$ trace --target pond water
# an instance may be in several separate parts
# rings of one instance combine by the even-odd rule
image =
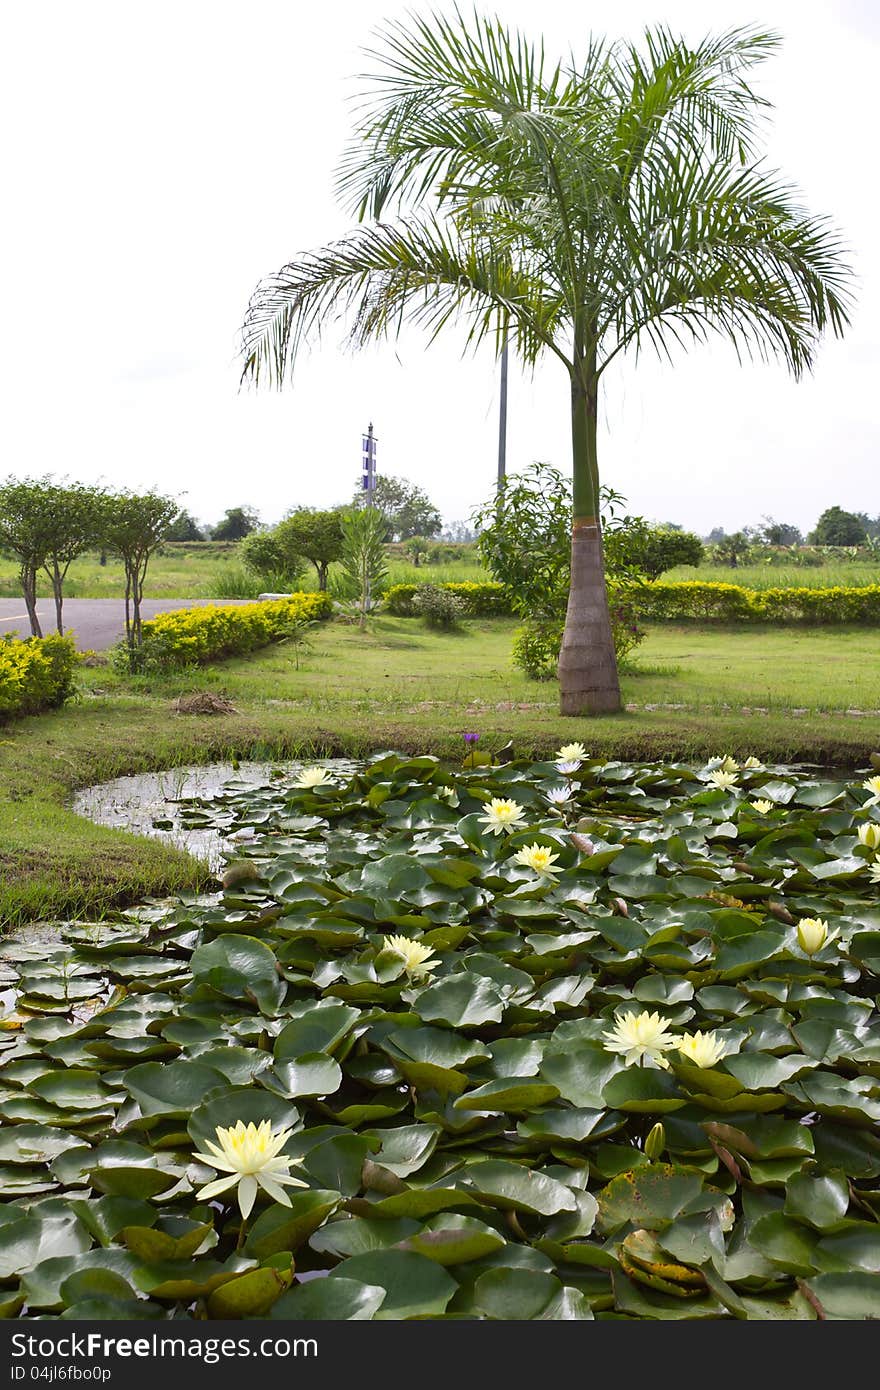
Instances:
[[[195,804],[209,805],[221,789],[237,790],[264,785],[291,777],[305,766],[319,766],[340,772],[351,772],[356,765],[349,759],[325,759],[304,763],[300,760],[273,762],[243,761],[237,764],[222,762],[123,777],[87,788],[78,793],[73,802],[75,812],[101,825],[159,839],[207,862],[214,871],[219,871],[232,844],[223,826],[193,827],[182,824],[185,809]]]

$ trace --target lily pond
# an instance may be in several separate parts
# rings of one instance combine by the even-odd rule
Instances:
[[[55,940],[8,939],[0,948],[7,1013],[0,1021],[0,1315],[8,1318],[541,1319],[865,1319],[880,1308],[880,1021],[880,778],[870,770],[851,777],[718,759],[704,767],[593,761],[577,747],[564,760],[449,770],[433,758],[380,754],[368,762],[273,773],[197,790],[178,787],[174,825],[224,836],[228,854],[222,893],[146,904],[106,923],[61,923]]]

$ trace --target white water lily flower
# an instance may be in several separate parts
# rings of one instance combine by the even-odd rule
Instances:
[[[878,855],[869,869],[869,877],[873,883],[880,884],[880,855]]]
[[[862,788],[872,794],[869,799],[864,805],[869,805],[880,802],[880,775],[867,778],[862,784]]]
[[[800,947],[805,953],[811,956],[821,950],[838,935],[838,930],[829,932],[828,923],[822,919],[816,918],[802,918],[797,925],[797,940]]]
[[[740,764],[730,755],[726,755],[719,761],[719,770],[729,773],[734,773],[740,770]]]
[[[759,799],[749,803],[751,809],[762,815],[768,815],[774,808],[774,803],[766,799]]]
[[[858,839],[859,843],[873,850],[880,849],[880,824],[873,822],[867,822],[859,826],[858,831]]]
[[[305,789],[311,789],[330,784],[333,778],[326,769],[318,766],[312,766],[302,770],[293,783],[294,788]]]
[[[556,762],[556,769],[562,775],[570,775],[576,773],[579,769],[581,765],[580,760],[565,760]]]
[[[631,1065],[645,1059],[649,1064],[665,1068],[669,1065],[662,1054],[676,1045],[676,1040],[667,1030],[667,1021],[657,1013],[627,1011],[617,1016],[613,1030],[602,1033],[607,1041],[603,1044],[606,1050],[622,1054],[627,1065]]]
[[[756,771],[765,769],[765,765],[757,758],[753,756],[749,756],[744,762],[743,767],[746,770],[751,770]]]
[[[716,787],[726,791],[736,788],[738,784],[738,780],[734,772],[724,770],[720,768],[712,771],[709,774],[708,780],[713,783]]]
[[[551,878],[558,874],[559,870],[553,867],[560,856],[539,843],[534,843],[522,848],[512,856],[514,862],[531,869],[540,876]]]
[[[443,786],[437,788],[436,795],[437,799],[443,801],[452,806],[457,806],[459,802],[458,792],[454,786]]]
[[[258,1125],[239,1121],[230,1128],[216,1127],[217,1144],[206,1140],[209,1153],[194,1153],[195,1158],[228,1175],[212,1181],[197,1191],[196,1199],[209,1199],[236,1185],[238,1201],[242,1216],[246,1219],[252,1210],[258,1188],[262,1188],[273,1200],[287,1206],[291,1205],[290,1198],[284,1190],[285,1185],[308,1187],[307,1183],[290,1175],[289,1170],[292,1163],[301,1163],[300,1159],[278,1156],[293,1132],[288,1128],[275,1133],[271,1121],[265,1120]]]
[[[406,974],[414,979],[422,978],[438,966],[439,961],[428,959],[435,954],[433,948],[425,946],[422,942],[400,935],[383,937],[383,949],[394,953],[403,958]]]
[[[546,790],[544,794],[546,799],[551,805],[558,806],[562,806],[572,798],[572,790],[569,786],[561,785],[559,786],[554,786]]]
[[[525,822],[525,816],[522,806],[514,800],[501,798],[493,798],[485,804],[486,814],[478,818],[480,823],[485,824],[488,831],[497,835],[503,833],[512,833],[516,830],[522,828]]]
[[[587,756],[587,751],[584,745],[579,742],[576,742],[564,745],[558,750],[556,755],[559,760],[563,761],[584,760]]]
[[[686,1033],[677,1038],[676,1045],[679,1051],[699,1068],[712,1068],[728,1052],[727,1044],[713,1031],[702,1032],[698,1030],[694,1034]]]

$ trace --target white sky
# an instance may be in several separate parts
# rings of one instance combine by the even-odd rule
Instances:
[[[419,334],[356,356],[344,349],[341,326],[300,361],[297,385],[285,394],[239,394],[235,335],[256,280],[302,251],[344,233],[350,221],[333,200],[332,174],[348,130],[347,98],[374,26],[413,7],[390,0],[342,0],[319,6],[295,0],[31,0],[5,9],[0,74],[5,213],[0,223],[0,302],[3,306],[0,473],[59,475],[173,492],[199,519],[215,521],[229,505],[251,504],[270,522],[294,505],[329,505],[349,499],[359,471],[360,432],[372,418],[379,438],[379,469],[424,485],[447,519],[461,519],[490,495],[496,466],[498,373],[490,354],[463,359],[457,336],[426,349]],[[767,142],[768,159],[800,186],[810,209],[832,214],[851,247],[860,280],[854,325],[843,342],[826,341],[814,377],[795,386],[780,367],[739,367],[731,348],[697,348],[670,368],[647,358],[608,371],[600,449],[604,481],[626,495],[631,510],[705,531],[720,523],[729,531],[769,514],[807,529],[829,504],[880,513],[880,250],[876,144],[880,19],[879,0],[623,0],[590,6],[567,0],[499,0],[490,10],[536,34],[536,12],[550,49],[578,48],[585,31],[635,35],[645,22],[664,22],[691,38],[744,22],[777,28],[785,38],[783,54],[762,69],[761,86],[777,107]],[[511,373],[509,468],[542,458],[566,469],[569,462],[567,379],[558,363],[549,360],[530,381]]]

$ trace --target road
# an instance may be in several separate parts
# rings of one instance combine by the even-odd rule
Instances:
[[[65,599],[63,610],[65,632],[73,636],[78,649],[101,651],[108,649],[125,634],[124,600],[118,599],[72,599]],[[30,636],[29,623],[23,601],[19,599],[0,599],[0,635],[14,633],[20,637]],[[142,617],[147,619],[159,613],[217,603],[229,604],[247,602],[247,600],[176,599],[158,600],[145,599],[142,603]],[[40,599],[36,610],[45,636],[55,631],[55,611],[52,599]]]

